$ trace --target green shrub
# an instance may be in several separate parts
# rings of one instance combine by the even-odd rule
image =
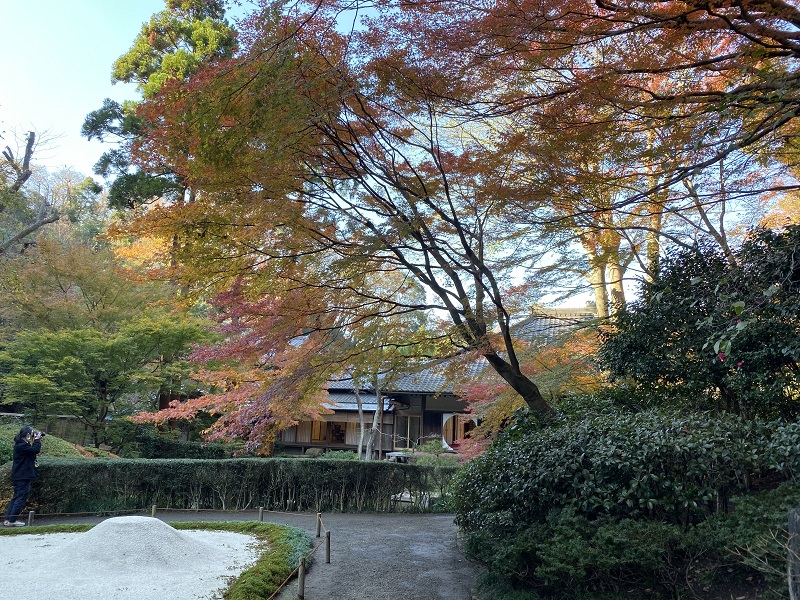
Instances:
[[[605,514],[617,518],[651,518],[684,525],[700,522],[724,506],[730,496],[746,492],[763,475],[773,472],[780,465],[784,474],[789,475],[798,469],[797,454],[791,450],[791,444],[778,441],[795,435],[796,428],[743,420],[734,416],[714,417],[707,414],[671,415],[648,411],[643,413],[589,417],[581,421],[564,421],[555,426],[528,432],[526,423],[510,427],[501,440],[482,456],[468,464],[456,479],[456,508],[459,523],[469,530],[487,526],[505,531],[527,521],[542,522],[552,510],[568,506],[591,519]]]
[[[157,433],[150,428],[139,428],[134,437],[135,443],[129,445],[128,453],[136,454],[138,458],[171,459],[220,459],[229,458],[242,449],[242,445],[211,443],[176,440]]]
[[[72,444],[58,437],[47,435],[42,443],[42,447],[41,456],[64,457],[80,457],[85,456]],[[20,431],[21,425],[17,424],[11,425],[0,425],[0,466],[4,463],[12,460],[14,443],[13,439]]]
[[[588,591],[612,594],[627,587],[637,589],[651,588],[666,596],[697,593],[700,588],[716,585],[714,573],[721,568],[732,569],[730,577],[767,577],[755,569],[776,546],[765,541],[770,530],[785,524],[788,499],[767,516],[756,508],[747,510],[758,487],[774,487],[799,471],[798,444],[800,424],[748,421],[732,416],[609,411],[604,403],[599,410],[580,419],[577,412],[546,428],[523,418],[508,428],[493,447],[455,475],[451,497],[457,521],[466,532],[468,552],[488,566],[490,572],[541,592],[544,597],[575,598]]]
[[[13,438],[19,431],[20,427],[16,425],[0,425],[0,465],[13,459],[13,447],[14,445]]]
[[[337,450],[335,451],[330,451],[324,454],[323,458],[327,460],[340,460],[355,461],[359,460],[358,453],[350,451]]]

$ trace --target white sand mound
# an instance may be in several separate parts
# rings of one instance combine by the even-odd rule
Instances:
[[[226,549],[206,542],[190,534],[179,531],[156,518],[136,516],[109,518],[64,545],[55,553],[65,560],[79,556],[82,564],[99,563],[103,568],[138,569],[170,569],[183,568],[198,561],[206,561],[210,566],[225,559]]]
[[[0,539],[0,598],[29,597],[45,600],[137,599],[204,600],[220,597],[218,592],[226,587],[231,577],[235,577],[255,562],[259,553],[255,537],[223,531],[178,531],[156,518],[129,516],[107,519],[85,533],[5,536]]]

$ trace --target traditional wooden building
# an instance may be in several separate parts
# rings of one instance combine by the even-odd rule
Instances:
[[[477,423],[473,416],[466,413],[467,405],[454,391],[452,383],[434,365],[398,377],[385,378],[380,391],[369,385],[356,390],[352,379],[329,382],[327,407],[333,412],[315,421],[305,421],[282,432],[278,441],[286,453],[303,453],[314,447],[323,450],[357,450],[359,435],[358,398],[361,402],[365,427],[370,428],[379,403],[378,390],[383,410],[380,427],[382,433],[380,443],[375,442],[375,452],[379,458],[393,452],[399,452],[412,449],[429,441],[440,440],[446,448],[455,450]],[[543,346],[553,343],[564,333],[596,317],[592,306],[578,309],[550,309],[533,312],[514,326],[515,336]],[[478,380],[487,365],[476,363],[462,377]]]
[[[380,393],[383,410],[380,426],[382,443],[375,443],[375,453],[381,456],[393,452],[412,449],[428,441],[441,440],[447,447],[456,448],[475,423],[466,413],[466,403],[454,393],[444,377],[428,369],[417,373],[409,374],[390,384]],[[305,421],[282,432],[278,440],[286,452],[302,453],[311,448],[326,450],[357,450],[359,435],[358,402],[360,398],[365,426],[370,428],[379,402],[375,389],[370,386],[355,391],[352,380],[330,382],[328,389],[329,398],[325,406],[333,412],[315,421]]]

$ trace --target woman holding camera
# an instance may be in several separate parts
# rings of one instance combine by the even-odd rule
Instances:
[[[32,482],[38,475],[36,468],[36,462],[37,456],[41,450],[41,439],[45,434],[34,430],[29,426],[24,426],[14,438],[14,445],[11,478],[14,490],[14,494],[6,510],[3,526],[8,527],[20,527],[26,524],[18,519],[19,515],[24,507],[29,496]]]

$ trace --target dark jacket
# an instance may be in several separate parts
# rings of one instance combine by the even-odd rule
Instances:
[[[41,450],[41,440],[36,440],[30,443],[23,439],[15,442],[13,453],[13,461],[11,473],[11,481],[31,480],[36,479],[38,475],[36,468],[36,459],[38,454]]]

